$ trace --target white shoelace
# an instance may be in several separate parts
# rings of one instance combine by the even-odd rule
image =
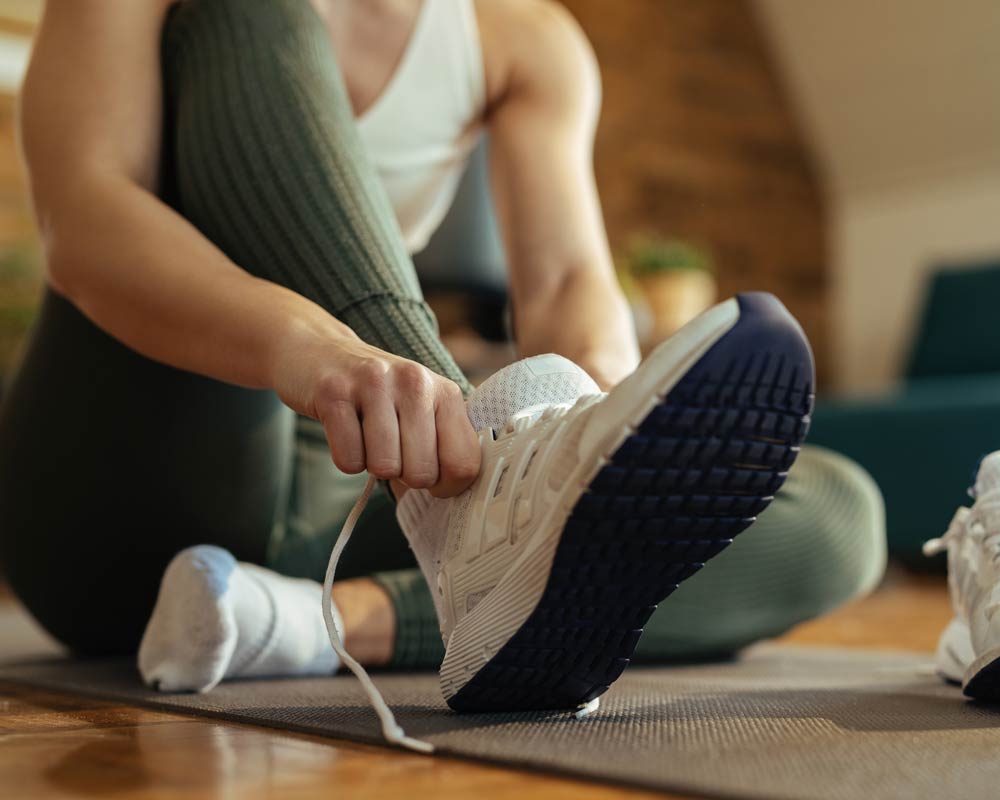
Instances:
[[[964,507],[959,507],[956,512],[945,533],[941,536],[926,541],[922,547],[922,554],[928,557],[947,551],[949,545],[956,542],[966,534],[971,509]]]
[[[978,503],[971,508],[961,507],[957,510],[947,530],[942,536],[928,540],[922,545],[922,551],[925,556],[932,556],[948,550],[949,546],[966,536],[981,540],[981,544],[992,550],[991,554],[995,559],[1000,556],[1000,530],[996,530],[990,533],[985,529],[981,516],[985,512],[992,509],[994,514],[996,509],[1000,504],[994,500],[989,503],[981,505]]]
[[[376,483],[376,478],[370,476],[365,487],[355,503],[343,526],[330,556],[324,580],[322,606],[324,618],[331,645],[341,660],[360,681],[380,721],[383,735],[387,741],[420,753],[428,754],[435,751],[431,743],[409,737],[398,723],[382,695],[364,668],[346,650],[334,622],[332,606],[332,588],[338,562],[371,495]]]

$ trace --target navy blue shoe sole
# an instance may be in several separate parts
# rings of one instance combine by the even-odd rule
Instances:
[[[963,693],[967,696],[982,702],[993,703],[1000,702],[1000,659],[996,659],[983,667],[971,678],[967,681],[963,688]]]
[[[572,709],[601,696],[624,671],[639,641],[643,627],[660,602],[754,522],[783,483],[807,433],[813,401],[814,369],[810,349],[798,326],[777,299],[766,293],[739,294],[739,321],[708,350],[618,448],[577,501],[566,522],[540,602],[514,635],[447,703],[457,712]]]

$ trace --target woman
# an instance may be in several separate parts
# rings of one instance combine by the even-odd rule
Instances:
[[[318,584],[280,576],[287,543],[305,528],[327,547],[337,527],[334,468],[318,469],[315,454],[323,446],[343,474],[366,472],[388,482],[394,496],[464,497],[486,457],[462,400],[471,388],[439,340],[409,261],[443,217],[473,142],[484,127],[491,133],[492,184],[508,256],[519,353],[557,353],[581,365],[604,390],[631,374],[639,359],[626,308],[613,274],[590,165],[600,86],[592,52],[568,13],[547,0],[207,0],[108,3],[52,0],[47,6],[22,96],[22,135],[48,268],[48,286],[38,324],[0,418],[0,525],[3,562],[16,593],[50,633],[79,653],[135,652],[149,621],[164,570],[170,564],[139,663],[146,678],[164,688],[206,689],[227,676],[328,671],[336,667],[321,630]],[[807,449],[783,492],[752,533],[684,587],[650,619],[640,653],[660,659],[726,653],[845,601],[875,584],[884,562],[879,494],[862,470],[833,454]],[[332,589],[348,650],[366,665],[436,666],[443,655],[433,599],[404,546],[388,501],[362,519],[355,576]],[[560,363],[563,389],[575,399],[589,379]],[[315,579],[324,565],[314,558],[304,570]],[[499,430],[504,422],[485,415],[476,421]]]

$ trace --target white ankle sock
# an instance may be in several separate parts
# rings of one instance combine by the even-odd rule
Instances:
[[[321,612],[322,586],[314,581],[286,577],[261,567],[236,561],[227,550],[204,544],[184,550],[173,559],[164,574],[154,611],[145,631],[138,655],[138,666],[144,682],[163,691],[207,691],[227,678],[319,674],[333,674],[340,663],[330,644]],[[337,629],[344,627],[334,611]]]

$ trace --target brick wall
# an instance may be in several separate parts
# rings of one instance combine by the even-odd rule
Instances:
[[[563,0],[591,38],[601,64],[605,97],[596,150],[597,176],[612,245],[619,250],[635,232],[655,232],[705,245],[715,257],[721,296],[744,290],[763,289],[778,294],[803,324],[815,348],[821,379],[827,372],[827,281],[826,222],[819,180],[750,6],[743,0]]]

